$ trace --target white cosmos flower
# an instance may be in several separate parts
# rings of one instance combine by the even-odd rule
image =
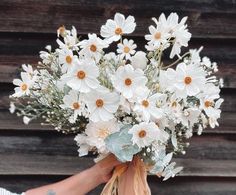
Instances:
[[[39,74],[38,70],[33,70],[33,67],[32,66],[28,64],[29,65],[24,64],[23,63],[22,68],[25,72],[26,73],[27,73],[29,78],[32,82],[31,83],[32,86],[34,83],[38,78],[38,74]]]
[[[132,134],[132,140],[133,144],[137,144],[139,147],[143,147],[151,145],[154,141],[159,141],[163,143],[167,141],[168,137],[168,133],[167,133],[164,131],[160,130],[156,124],[152,122],[148,123],[146,122],[142,122],[142,123],[134,125],[129,131],[130,134]]]
[[[169,34],[165,27],[161,22],[157,22],[157,21],[154,17],[153,19],[156,23],[157,26],[155,28],[153,25],[149,26],[149,30],[150,34],[146,35],[145,34],[145,39],[149,41],[148,44],[149,45],[153,45],[154,48],[160,48],[158,47],[163,46],[168,43],[168,39],[170,36],[170,32]]]
[[[142,51],[137,51],[134,56],[132,56],[130,60],[131,60],[131,64],[135,69],[138,68],[142,69],[143,71],[147,66],[147,61],[148,61],[146,57],[146,53]]]
[[[219,126],[218,122],[217,121],[218,118],[220,118],[221,112],[220,107],[224,100],[221,98],[219,99],[213,104],[209,106],[209,105],[206,104],[209,102],[205,102],[204,104],[205,106],[204,110],[209,118],[208,121],[211,127],[211,128],[215,128],[215,126]]]
[[[61,108],[66,109],[70,109],[74,111],[73,116],[68,120],[72,123],[76,123],[74,122],[76,121],[78,116],[85,115],[85,105],[79,96],[78,92],[73,90],[72,90],[68,93],[69,94],[64,96],[63,101],[64,104],[60,105]]]
[[[102,37],[106,38],[108,42],[118,41],[121,37],[123,35],[132,33],[135,29],[136,25],[135,20],[133,16],[128,16],[126,19],[125,16],[119,13],[116,13],[114,17],[114,20],[108,19],[105,25],[102,25],[101,30],[100,32]]]
[[[123,96],[128,99],[133,97],[134,94],[137,87],[145,87],[146,81],[147,83],[147,79],[144,75],[144,72],[140,69],[134,69],[131,65],[127,64],[129,65],[121,66],[119,67],[116,72],[112,79],[113,80],[113,84],[116,90],[122,93]]]
[[[177,65],[176,72],[176,78],[172,81],[173,83],[173,85],[176,89],[176,95],[179,97],[194,96],[198,94],[203,88],[205,85],[206,80],[205,78],[205,74],[204,70],[200,67],[192,66],[188,65],[188,67],[185,63],[181,63]]]
[[[104,122],[105,121],[100,121],[95,123],[91,121],[88,124],[85,130],[85,134],[87,135],[86,141],[89,146],[97,148],[99,153],[107,153],[108,151],[106,147],[105,140],[107,136],[111,134],[119,131],[119,127],[117,122],[115,121],[117,120],[112,119],[112,120]]]
[[[91,147],[87,144],[87,136],[83,134],[77,134],[77,136],[73,139],[77,142],[77,146],[78,144],[79,148],[78,150],[80,158],[82,156],[84,156],[88,154],[88,152],[93,148]]]
[[[18,79],[14,79],[13,82],[14,85],[19,86],[14,88],[15,92],[12,96],[15,97],[20,97],[24,95],[29,95],[30,93],[30,89],[32,85],[32,81],[28,74],[24,72],[21,72],[21,76],[22,80]]]
[[[60,26],[57,30],[57,37],[61,37],[60,36],[64,37],[69,34],[70,34],[70,32],[68,29],[67,31],[64,25]]]
[[[136,43],[135,45],[133,40],[129,40],[125,39],[124,38],[123,43],[119,43],[118,46],[117,52],[119,53],[121,58],[130,59],[132,54],[133,56],[135,52],[135,50],[137,46]]]
[[[110,92],[110,91],[102,87],[97,90],[95,90],[85,95],[85,101],[89,111],[90,115],[89,117],[91,121],[95,122],[102,121],[107,121],[114,118],[114,114],[117,110],[119,105],[120,99],[119,95],[118,94],[114,92]]]
[[[188,45],[188,41],[189,41],[191,37],[191,33],[188,32],[187,25],[185,24],[187,19],[187,17],[182,18],[182,19],[179,23],[179,16],[175,13],[171,13],[166,19],[166,16],[162,13],[159,18],[159,20],[158,20],[155,18],[153,18],[153,19],[157,26],[157,29],[159,26],[159,30],[161,33],[161,29],[163,33],[161,34],[165,34],[166,32],[166,38],[172,37],[174,40],[173,46],[170,54],[170,58],[172,58],[176,55],[179,55],[181,51],[181,48],[182,46],[187,47]],[[155,35],[155,28],[152,28],[153,35]],[[159,37],[161,36],[156,36]]]
[[[99,75],[99,70],[94,61],[93,60],[83,59],[84,60],[81,59],[76,63],[70,72],[68,72],[64,75],[63,75],[61,79],[65,81],[68,86],[75,90],[79,91],[83,93],[87,93],[91,91],[92,89],[96,89],[99,85],[97,78]]]
[[[72,26],[72,30],[71,31],[67,31],[66,37],[65,35],[64,38],[64,43],[59,39],[56,40],[60,48],[66,48],[74,50],[78,50],[78,43],[77,32],[74,26]]]
[[[164,70],[160,70],[159,79],[159,87],[161,91],[173,91],[173,87],[174,89],[173,83],[175,79],[176,75],[176,71],[174,69],[170,68],[169,67],[166,71]]]
[[[97,36],[96,34],[88,34],[88,39],[83,41],[79,42],[79,46],[83,49],[80,52],[80,54],[86,56],[84,57],[94,58],[97,63],[100,59],[102,55],[101,53],[103,49],[108,47],[108,44],[104,41],[98,37]]]
[[[61,67],[62,73],[67,73],[65,72],[70,71],[75,64],[77,59],[77,56],[74,56],[72,50],[71,50],[67,48],[62,48],[64,49],[58,50],[59,56],[59,63],[63,66]]]
[[[191,33],[188,32],[187,25],[185,23],[187,19],[187,17],[184,17],[177,26],[172,35],[175,39],[174,38],[174,43],[170,54],[170,58],[172,58],[176,55],[179,55],[181,52],[181,48],[182,46],[187,47],[188,45],[188,43],[191,37]]]
[[[189,108],[184,110],[182,115],[181,117],[181,121],[184,126],[188,127],[190,127],[188,126],[193,127],[193,125],[199,121],[199,119],[201,112],[199,109],[195,108]]]
[[[162,109],[158,107],[159,100],[164,98],[163,97],[164,95],[166,100],[166,95],[158,93],[157,93],[153,95],[149,96],[150,91],[145,92],[144,90],[140,90],[140,94],[137,98],[137,101],[134,107],[134,111],[141,114],[143,119],[143,120],[148,122],[151,118],[156,119],[160,118],[162,117],[164,113]]]

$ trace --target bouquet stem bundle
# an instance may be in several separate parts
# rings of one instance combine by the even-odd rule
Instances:
[[[111,178],[107,183],[104,188],[101,194],[102,195],[116,195],[120,194],[125,195],[140,195],[138,194],[147,195],[151,195],[151,192],[147,182],[147,168],[143,162],[139,157],[135,156],[131,162],[122,163],[116,167]]]

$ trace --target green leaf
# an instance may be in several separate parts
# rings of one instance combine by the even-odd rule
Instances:
[[[123,127],[120,132],[117,132],[108,136],[105,140],[106,146],[111,153],[112,153],[122,162],[132,161],[134,155],[138,153],[141,149],[135,144],[135,146],[132,142],[132,135],[128,133],[128,131],[131,127],[131,125],[127,125]]]

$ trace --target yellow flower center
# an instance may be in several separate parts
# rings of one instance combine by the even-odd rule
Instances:
[[[149,106],[149,102],[147,100],[143,100],[142,103],[143,106],[147,108]]]
[[[74,102],[76,103],[73,103],[73,108],[76,110],[80,108],[80,104],[78,102]]]
[[[159,40],[161,37],[161,33],[159,32],[158,31],[155,35],[155,39]]]
[[[21,89],[22,91],[26,91],[28,87],[27,84],[26,85],[25,83],[21,85]]]
[[[177,102],[175,101],[173,102],[172,102],[171,106],[174,107],[175,107],[177,106]]]
[[[205,103],[205,107],[207,107],[207,108],[211,106],[212,106],[213,103],[212,102],[207,100],[208,101],[205,101],[204,105]]]
[[[72,63],[72,59],[71,56],[66,56],[66,61],[69,65],[70,64]]]
[[[77,74],[77,78],[82,79],[84,79],[86,75],[87,74],[83,71],[78,71]]]
[[[66,30],[64,25],[58,28],[58,30],[60,35],[62,36],[65,32],[65,30]]]
[[[127,53],[131,52],[130,51],[130,48],[126,46],[124,48],[124,52]]]
[[[184,81],[186,85],[188,85],[192,82],[192,78],[190,76],[186,76],[188,77],[185,77]]]
[[[109,130],[106,128],[102,128],[98,130],[98,137],[104,139],[110,134]]]
[[[146,135],[146,131],[145,130],[141,130],[138,135],[139,135],[140,138],[144,138]]]
[[[115,29],[115,34],[117,35],[121,35],[123,32],[121,28],[119,27]]]
[[[90,50],[93,52],[96,52],[97,50],[97,46],[93,44],[90,46]]]
[[[104,103],[102,99],[97,99],[96,101],[96,105],[97,107],[101,107],[105,104]]]
[[[130,78],[126,78],[125,81],[125,85],[130,86],[132,84],[132,80]]]

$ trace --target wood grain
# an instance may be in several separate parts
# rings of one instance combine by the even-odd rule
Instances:
[[[5,131],[1,131],[0,136],[0,155],[10,155],[14,154],[27,155],[31,155],[35,157],[43,155],[56,156],[69,156],[69,157],[78,155],[77,150],[78,148],[73,140],[74,135],[64,135],[55,131],[47,132],[39,132]],[[196,161],[200,161],[201,159],[216,160],[236,160],[236,134],[205,134],[201,136],[193,136],[190,141],[190,145],[186,151],[186,155],[178,155],[177,158],[192,159],[196,159]],[[35,162],[34,158],[31,159]]]
[[[106,20],[112,17],[116,12],[120,12],[126,15],[130,14],[135,16],[137,21],[137,29],[134,34],[137,35],[143,35],[147,30],[148,25],[151,24],[150,18],[154,16],[158,17],[163,12],[167,14],[175,10],[182,17],[187,15],[189,18],[189,27],[194,37],[227,38],[236,38],[236,28],[234,20],[236,15],[234,2],[227,0],[222,3],[216,0],[208,2],[203,0],[199,1],[196,0],[192,1],[187,0],[183,1],[176,0],[172,1],[144,1],[138,0],[134,1],[130,0],[123,3],[119,0],[93,1],[86,1],[82,0],[76,1],[67,1],[63,0],[57,1],[45,1],[39,0],[35,1],[31,0],[24,1],[14,0],[10,1],[2,0],[0,4],[0,24],[1,22],[0,31],[3,32],[19,32],[54,33],[58,26],[65,24],[69,26],[74,25],[78,28],[80,34],[86,34],[89,32],[99,32],[101,25],[105,23]]]
[[[190,145],[185,154],[176,156],[177,163],[185,167],[180,176],[163,182],[155,176],[149,176],[148,179],[153,195],[180,195],[184,194],[199,195],[236,195],[236,189],[236,25],[235,21],[236,15],[236,4],[234,0],[167,0],[163,1],[155,0],[128,0],[124,1],[118,0],[98,0],[94,1],[82,0],[50,0],[46,1],[40,0],[0,0],[0,7],[0,130],[0,186],[16,192],[21,192],[27,189],[43,185],[61,180],[88,167],[93,165],[93,155],[79,158],[76,145],[73,139],[73,135],[63,135],[57,132],[51,127],[40,125],[40,121],[34,121],[29,125],[24,125],[21,118],[11,114],[7,111],[9,103],[8,95],[12,93],[14,87],[11,83],[13,78],[19,77],[20,64],[27,63],[36,65],[39,59],[38,54],[45,46],[49,44],[56,49],[56,29],[64,23],[69,29],[73,24],[78,30],[78,34],[85,39],[87,33],[99,33],[100,27],[107,19],[112,17],[117,11],[127,15],[132,15],[136,17],[137,27],[134,33],[128,37],[136,42],[139,49],[143,50],[146,43],[143,37],[148,31],[147,27],[153,22],[149,19],[154,16],[158,17],[162,11],[166,14],[177,12],[181,17],[188,16],[188,25],[193,38],[189,43],[190,48],[198,48],[204,44],[203,56],[208,56],[220,66],[218,76],[224,78],[225,85],[221,93],[225,101],[222,106],[222,117],[219,121],[221,126],[214,129],[207,128],[201,136],[194,136],[190,141]],[[101,193],[102,185],[88,194],[93,195]],[[162,59],[166,60],[168,56],[164,55]],[[187,50],[183,48],[183,53]],[[115,47],[110,48],[114,51]]]
[[[148,182],[150,186],[153,195],[181,195],[185,194],[198,195],[235,195],[236,187],[236,182],[234,178],[221,178],[213,177],[215,178],[189,177],[176,177],[164,182],[159,179],[155,176],[148,177]],[[4,187],[8,189],[12,189],[12,191],[20,193],[30,188],[36,187],[50,183],[56,182],[66,178],[68,176],[0,176],[0,186]],[[88,194],[89,195],[98,195],[102,190],[103,184]]]

